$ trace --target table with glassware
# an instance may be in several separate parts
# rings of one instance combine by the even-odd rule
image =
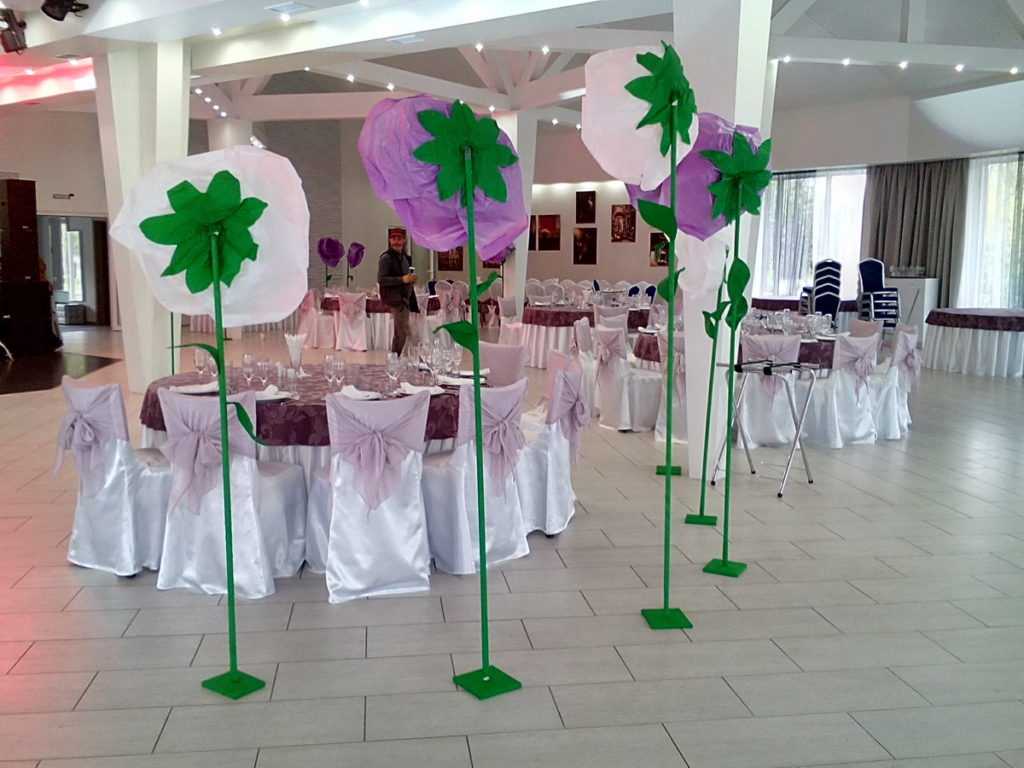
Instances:
[[[799,312],[800,304],[800,297],[754,297],[751,301],[752,309],[768,312],[783,312],[788,311],[794,315]],[[836,328],[841,331],[849,330],[850,321],[858,316],[859,308],[856,300],[842,300],[839,305],[838,314],[833,320]]]
[[[571,349],[575,322],[586,317],[593,327],[596,320],[593,308],[583,308],[566,305],[539,306],[534,303],[524,308],[522,319],[524,335],[524,343],[527,349],[528,359],[527,366],[546,369],[548,352],[553,349],[568,354]],[[629,308],[627,319],[627,326],[630,333],[636,332],[638,328],[646,326],[649,321],[649,308]]]
[[[823,369],[831,368],[834,349],[834,340],[822,337],[813,339],[807,338],[802,340],[800,349],[799,362],[807,364],[814,364]],[[657,335],[650,333],[639,333],[633,349],[634,355],[643,367],[660,369],[661,359]]]

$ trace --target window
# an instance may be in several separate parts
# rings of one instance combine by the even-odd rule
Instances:
[[[798,297],[803,287],[811,285],[814,264],[824,259],[834,259],[842,263],[841,298],[852,299],[857,297],[863,200],[866,178],[865,169],[854,169],[776,175],[764,194],[753,287],[754,296]]]
[[[968,180],[967,207],[963,259],[956,305],[962,307],[999,308],[1018,308],[1024,306],[1024,153],[994,157],[977,158],[970,161]]]

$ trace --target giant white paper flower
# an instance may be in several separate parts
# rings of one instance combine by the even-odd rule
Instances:
[[[306,291],[309,256],[309,213],[301,181],[289,160],[268,151],[245,146],[238,146],[159,164],[138,181],[130,191],[110,230],[113,238],[135,253],[158,302],[172,312],[193,315],[213,314],[211,238],[216,239],[225,327],[278,321],[288,316],[300,303]]]
[[[610,50],[590,56],[585,66],[586,93],[583,99],[582,120],[582,140],[594,158],[609,175],[626,183],[639,185],[644,191],[654,189],[668,177],[670,172],[667,125],[669,105],[666,100],[674,94],[678,100],[673,119],[680,139],[677,150],[677,163],[688,153],[697,130],[696,121],[692,119],[696,110],[693,95],[674,50],[667,45],[663,51],[648,46]]]

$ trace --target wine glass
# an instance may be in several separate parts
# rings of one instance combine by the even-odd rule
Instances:
[[[330,354],[324,355],[323,364],[323,370],[329,389],[333,387],[335,380],[336,360],[334,356]]]
[[[204,378],[206,374],[208,353],[202,349],[196,348],[194,351],[193,360],[195,369],[201,378]]]
[[[255,356],[251,353],[244,353],[242,357],[241,364],[242,375],[246,382],[247,386],[250,386],[255,374]]]
[[[265,389],[270,379],[270,373],[272,366],[269,359],[261,359],[256,365],[257,376]]]

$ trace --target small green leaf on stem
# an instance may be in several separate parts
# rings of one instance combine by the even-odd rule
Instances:
[[[671,241],[675,239],[678,229],[676,218],[671,208],[660,204],[645,200],[638,200],[638,209],[643,220],[649,225],[667,235]]]
[[[478,349],[479,334],[477,329],[469,321],[459,321],[451,323],[445,324],[435,329],[434,334],[443,329],[448,332],[456,343],[474,353]]]

